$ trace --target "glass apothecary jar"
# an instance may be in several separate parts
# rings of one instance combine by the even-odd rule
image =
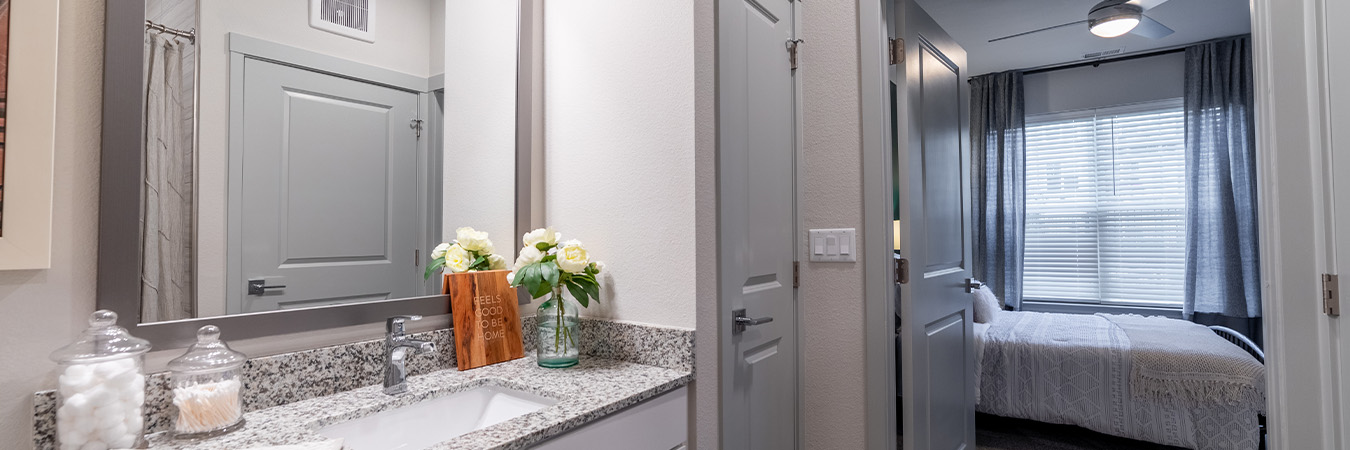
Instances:
[[[243,354],[231,350],[225,342],[221,341],[219,327],[208,325],[198,330],[196,343],[189,348],[185,354],[170,361],[167,366],[171,372],[173,390],[172,401],[176,411],[173,433],[176,438],[201,438],[217,436],[236,430],[243,426],[243,366],[247,358]]]
[[[116,325],[117,315],[112,311],[98,310],[91,315],[88,327],[76,341],[52,353],[50,357],[60,365],[56,431],[60,449],[101,448],[144,448],[144,421],[142,408],[145,400],[146,380],[143,371],[143,355],[152,348],[149,342],[132,336],[123,328]]]

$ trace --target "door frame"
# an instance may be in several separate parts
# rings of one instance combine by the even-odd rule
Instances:
[[[1335,382],[1326,372],[1300,376],[1294,367],[1328,367],[1335,362],[1330,340],[1333,319],[1309,312],[1319,295],[1316,280],[1321,273],[1336,273],[1333,259],[1324,250],[1331,237],[1328,197],[1333,176],[1325,171],[1333,157],[1327,101],[1329,75],[1322,62],[1327,51],[1325,12],[1326,0],[1299,0],[1275,5],[1273,0],[1251,0],[1252,35],[1257,93],[1257,123],[1261,252],[1267,362],[1268,439],[1273,449],[1340,448],[1350,437],[1337,435],[1338,412],[1334,400],[1322,397]],[[858,9],[862,121],[864,241],[893,248],[891,216],[892,200],[889,146],[890,140],[886,49],[888,9],[894,0],[860,1]],[[888,321],[895,313],[890,252],[864,252],[865,352],[866,424],[867,449],[896,449],[895,413],[894,332]],[[1282,228],[1281,215],[1311,220],[1314,233]],[[1283,149],[1278,162],[1275,149]]]

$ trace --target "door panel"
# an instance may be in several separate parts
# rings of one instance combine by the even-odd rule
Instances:
[[[417,118],[418,98],[417,94],[254,59],[245,59],[243,91],[235,94],[243,97],[241,188],[241,245],[233,248],[245,279],[262,279],[285,287],[229,300],[229,314],[418,296],[422,287],[415,249],[419,247],[416,184],[417,135],[408,122]]]
[[[903,433],[904,449],[975,449],[974,360],[971,296],[964,290],[964,279],[970,276],[968,133],[966,110],[969,91],[964,79],[965,52],[912,0],[894,0],[888,25],[891,36],[905,39],[906,61],[891,70],[894,151],[900,253],[918,273],[900,286],[901,358],[904,428]]]
[[[721,37],[719,44],[719,174],[720,290],[725,306],[723,312],[722,366],[724,371],[722,448],[751,449],[791,449],[797,447],[796,306],[792,280],[795,255],[795,140],[794,81],[785,46],[793,36],[793,5],[787,1],[741,0],[720,4]],[[743,308],[750,319],[772,317],[774,321],[748,327],[742,332],[733,332],[730,311]]]

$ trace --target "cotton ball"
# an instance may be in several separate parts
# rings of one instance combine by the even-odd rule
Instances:
[[[85,392],[89,399],[89,404],[93,407],[102,407],[114,404],[119,400],[118,392],[106,386],[96,386]]]
[[[136,443],[137,434],[131,433],[127,433],[129,434],[124,434],[121,438],[111,443],[111,447],[119,449],[125,449],[133,447]]]
[[[67,429],[58,428],[57,433],[58,440],[62,445],[62,449],[69,447],[78,449],[79,446],[84,444],[86,440],[86,436]]]
[[[108,450],[109,448],[106,443],[96,441],[87,443],[80,447],[80,450]]]
[[[67,443],[63,439],[60,449],[63,450],[79,450],[83,442],[77,444]]]
[[[76,415],[64,425],[68,425],[69,430],[75,434],[86,435],[94,431],[96,424],[95,420],[90,415]]]
[[[113,378],[121,374],[134,368],[134,363],[129,359],[121,359],[123,360],[110,361],[94,364],[94,375],[98,378],[106,380]]]
[[[112,443],[123,439],[128,433],[127,427],[120,421],[111,427],[101,429],[97,437],[104,443]]]
[[[128,429],[133,431],[140,430],[143,424],[143,413],[141,408],[134,408],[131,413],[125,416],[125,423]]]
[[[62,407],[62,409],[69,408],[72,416],[86,414],[92,410],[92,406],[87,395],[83,393],[76,393],[66,398]]]
[[[124,371],[108,379],[107,383],[115,387],[120,390],[129,390],[135,386],[136,380],[140,375],[134,371],[128,370],[129,371]]]
[[[67,370],[66,373],[59,377],[59,390],[63,393],[70,393],[79,392],[89,388],[93,383],[92,373],[88,371],[81,371]],[[84,367],[82,366],[73,366],[76,367]]]
[[[70,365],[64,370],[63,374],[72,376],[78,378],[88,378],[92,377],[94,369],[90,365],[82,364]]]
[[[125,423],[125,410],[119,405],[111,405],[96,409],[94,415],[97,429],[105,429]]]

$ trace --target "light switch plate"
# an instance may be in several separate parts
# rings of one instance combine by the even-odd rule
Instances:
[[[845,228],[841,229],[809,229],[808,244],[809,260],[815,262],[857,262],[856,229],[852,228]]]

